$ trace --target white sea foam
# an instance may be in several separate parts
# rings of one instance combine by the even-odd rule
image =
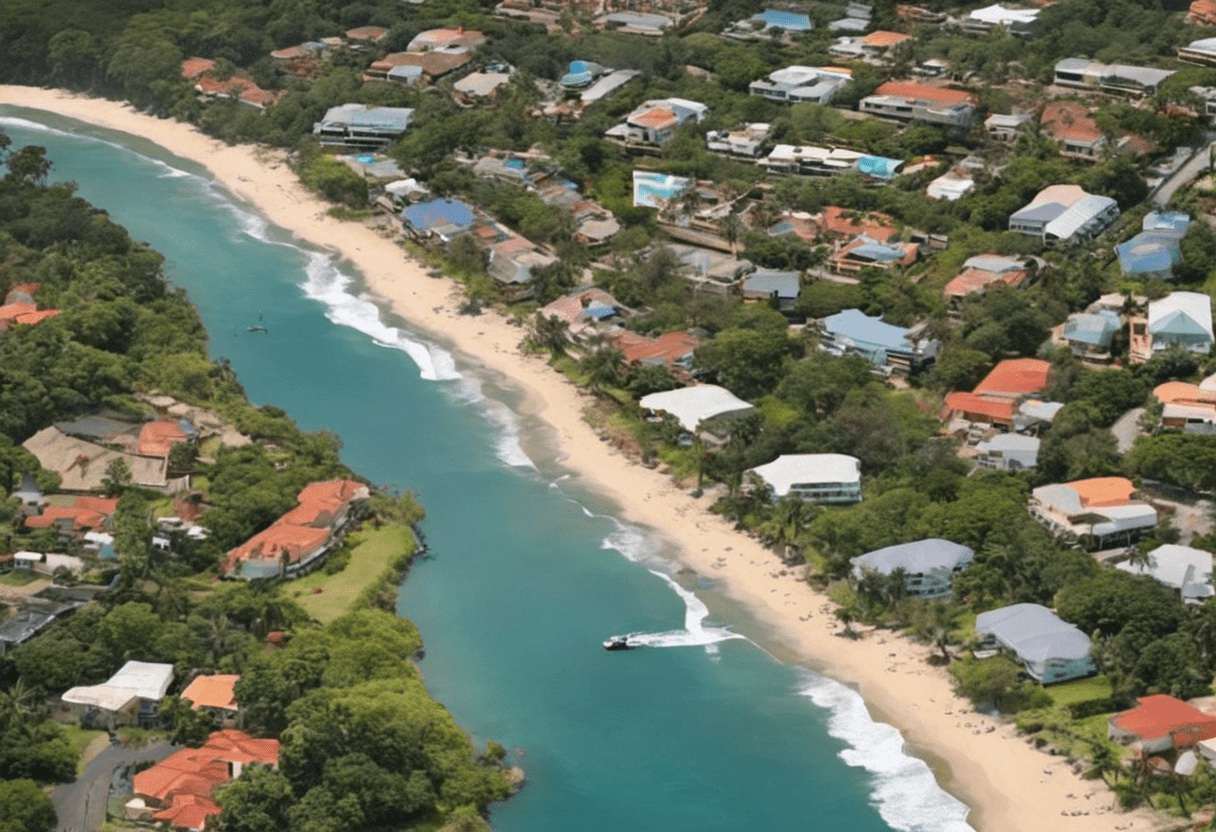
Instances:
[[[616,528],[602,540],[601,548],[615,550],[632,562],[658,566],[666,565],[666,561],[660,556],[661,540],[657,533],[647,531],[637,526],[623,523],[614,518],[589,512],[584,508],[585,513],[592,517],[602,517],[614,523]]]
[[[873,719],[860,695],[849,687],[809,671],[799,692],[830,712],[828,733],[850,745],[838,754],[848,765],[866,769],[872,776],[872,802],[885,822],[898,832],[975,832],[967,822],[968,807],[940,787],[927,763],[904,752],[904,739],[896,728]]]
[[[0,127],[12,127],[31,131],[49,133],[59,135],[68,136],[73,135],[66,131],[61,130],[33,121],[17,117],[9,116],[0,116]]]
[[[649,647],[678,647],[705,646],[710,653],[717,653],[716,643],[723,641],[744,638],[744,636],[719,627],[706,627],[704,623],[709,614],[708,608],[694,593],[681,586],[666,573],[652,569],[650,571],[668,584],[672,589],[685,603],[685,614],[684,629],[655,633],[638,633],[630,634],[629,639],[631,643]]]

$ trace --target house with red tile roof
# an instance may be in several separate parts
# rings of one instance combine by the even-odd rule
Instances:
[[[236,715],[239,709],[234,692],[235,683],[241,678],[239,674],[197,675],[181,693],[181,698],[189,700],[194,710],[208,710],[223,718]]]
[[[233,728],[212,733],[201,749],[185,748],[133,777],[134,797],[125,806],[128,819],[166,821],[171,829],[203,830],[208,818],[221,814],[221,809],[214,799],[214,793],[221,786],[239,777],[244,767],[251,764],[263,765],[277,768],[280,744],[277,740],[256,739]]]
[[[1190,5],[1186,20],[1188,24],[1207,27],[1216,27],[1216,0],[1195,0]]]
[[[888,81],[877,88],[874,93],[862,99],[859,104],[859,110],[864,113],[899,121],[921,121],[942,126],[964,128],[969,127],[975,115],[978,99],[969,92],[913,82],[897,81]]]
[[[341,479],[314,483],[305,487],[298,496],[298,505],[271,525],[228,553],[223,571],[224,577],[245,579],[260,578],[293,578],[307,573],[320,564],[325,556],[342,538],[350,522],[352,507],[371,496],[367,486],[352,480]]]
[[[1108,738],[1124,743],[1137,742],[1144,753],[1155,753],[1188,748],[1203,740],[1216,738],[1216,716],[1208,714],[1181,700],[1165,694],[1157,694],[1139,698],[1137,707],[1111,716],[1108,722]]]
[[[984,254],[969,258],[964,262],[962,271],[948,282],[942,291],[952,308],[956,311],[965,297],[972,294],[980,294],[995,286],[1007,285],[1013,288],[1023,288],[1029,281],[1029,272],[1026,265],[1018,259],[994,254]]]
[[[41,529],[55,527],[65,534],[78,535],[90,530],[99,531],[109,527],[118,504],[118,498],[104,498],[89,496],[77,496],[71,506],[47,505],[40,515],[26,516],[24,524],[27,529]]]
[[[836,206],[825,206],[815,220],[816,225],[823,233],[839,238],[851,238],[862,234],[879,243],[887,243],[899,234],[894,218],[878,212],[859,212]]]
[[[1157,524],[1157,512],[1152,505],[1134,498],[1136,489],[1131,481],[1121,477],[1099,477],[1059,484],[1044,485],[1033,489],[1028,508],[1032,516],[1056,536],[1069,541],[1083,542],[1087,547],[1099,549],[1128,545]]]
[[[141,428],[137,442],[137,451],[140,455],[160,457],[167,457],[175,444],[188,442],[189,437],[178,421],[160,420],[146,423]]]
[[[861,39],[861,46],[866,52],[880,54],[891,48],[914,39],[911,35],[892,31],[878,30],[867,35]]]
[[[348,41],[352,41],[360,43],[379,43],[387,37],[389,30],[383,27],[375,26],[363,26],[350,29],[345,32],[345,37]]]
[[[691,121],[700,122],[707,116],[709,108],[703,103],[677,98],[646,101],[628,115],[624,122],[605,131],[605,137],[622,141],[627,144],[633,143],[655,145],[662,145],[671,138],[678,127]]]
[[[54,309],[38,310],[34,297],[41,285],[32,281],[14,285],[5,296],[4,304],[0,306],[0,332],[6,331],[16,324],[34,325],[48,318],[58,316],[61,311]]]
[[[650,337],[623,329],[619,334],[610,338],[609,342],[613,347],[622,351],[626,365],[665,365],[670,369],[686,369],[690,366],[694,351],[702,344],[702,340],[688,333],[677,331],[669,332],[657,337]]]
[[[1013,431],[1018,425],[1019,406],[1025,399],[1046,390],[1052,365],[1048,362],[1037,359],[1009,359],[997,364],[972,392],[952,392],[946,396],[942,416],[943,420],[961,419],[974,425],[989,425]]]
[[[1100,159],[1108,142],[1105,135],[1090,115],[1088,107],[1080,102],[1072,101],[1053,101],[1044,106],[1040,119],[1041,128],[1060,146],[1060,155],[1072,158],[1092,161]]]

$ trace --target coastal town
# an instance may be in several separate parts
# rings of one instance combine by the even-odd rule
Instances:
[[[493,351],[576,391],[577,443],[593,442],[663,482],[704,520],[748,537],[767,554],[757,573],[784,599],[795,586],[818,603],[781,613],[829,633],[838,651],[915,665],[954,697],[944,720],[963,733],[1013,735],[1049,776],[1085,783],[1087,802],[1055,811],[1063,829],[1209,828],[1216,810],[1216,512],[1216,367],[1212,307],[1216,283],[1216,6],[1069,0],[1018,4],[704,3],[688,0],[467,4],[426,1],[335,10],[320,2],[295,20],[272,11],[207,32],[167,10],[22,28],[0,11],[3,83],[58,88],[124,101],[148,118],[191,127],[231,147],[253,145],[318,202],[310,223],[391,249],[396,260],[376,293],[395,301],[407,274],[444,292],[440,334],[506,332]],[[274,688],[269,679],[313,650],[380,635],[395,646],[393,672],[415,684],[418,635],[372,592],[390,558],[363,564],[386,524],[408,558],[419,513],[346,471],[331,438],[300,433],[280,411],[252,408],[167,293],[124,273],[121,300],[93,272],[56,270],[41,215],[0,207],[14,264],[0,272],[1,455],[9,523],[0,558],[0,778],[62,784],[108,747],[155,735],[158,761],[109,791],[105,817],[114,829],[244,830],[280,786],[297,790],[280,828],[301,829],[320,797],[293,781],[305,741],[284,730],[324,696]],[[368,808],[358,828],[479,829],[486,806],[512,790],[500,746],[476,755],[465,738],[468,771],[401,772],[402,807]],[[361,624],[335,628],[324,587],[370,569]],[[49,159],[0,143],[6,187],[23,196],[45,186]],[[7,733],[23,718],[39,721],[39,760],[6,762]],[[168,362],[153,354],[165,328],[183,329]],[[51,792],[59,829],[73,782]],[[729,588],[734,556],[709,559]],[[70,649],[92,657],[50,669]],[[2,103],[41,108],[33,92]],[[143,306],[174,323],[138,319]],[[128,240],[129,261],[151,254]]]

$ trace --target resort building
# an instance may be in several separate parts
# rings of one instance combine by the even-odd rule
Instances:
[[[367,500],[370,494],[367,486],[354,480],[340,479],[312,483],[299,492],[297,506],[279,518],[269,527],[228,552],[223,571],[224,577],[245,579],[262,578],[294,578],[312,571],[343,538],[351,522],[354,506]]]
[[[695,385],[695,386],[654,393],[640,398],[639,405],[645,411],[671,414],[684,430],[691,434],[706,434],[705,423],[720,417],[746,414],[755,410],[754,406],[740,399],[724,388],[714,385]]]
[[[1026,37],[1032,34],[1040,9],[1025,9],[1002,6],[1000,3],[974,10],[962,20],[962,27],[965,32],[978,35],[984,35],[997,28],[1005,29],[1011,35]]]
[[[458,236],[471,230],[475,223],[475,216],[472,208],[459,200],[451,199],[435,199],[407,206],[400,214],[405,231],[421,242],[446,243]]]
[[[1131,481],[1121,477],[1100,477],[1066,483],[1041,486],[1033,490],[1029,504],[1030,514],[1055,535],[1065,540],[1079,543],[1090,549],[1103,549],[1129,545],[1157,524],[1157,512],[1151,505],[1133,498],[1135,487]]]
[[[888,324],[877,317],[871,317],[856,309],[849,309],[823,319],[820,323],[820,349],[836,355],[856,354],[866,358],[884,375],[898,374],[905,375],[925,367],[935,359],[940,342],[923,337],[923,327],[912,330]]]
[[[771,489],[774,500],[792,496],[805,502],[824,504],[844,504],[861,502],[860,461],[855,457],[839,454],[795,454],[781,456],[772,462],[749,470]]]
[[[1008,649],[1014,653],[1032,678],[1044,685],[1092,675],[1097,670],[1090,655],[1092,645],[1090,639],[1078,628],[1061,620],[1049,609],[1037,604],[1021,603],[981,613],[976,617],[975,630],[986,646]]]
[[[216,790],[239,777],[245,767],[254,764],[277,768],[281,743],[272,739],[256,739],[239,730],[226,729],[212,733],[200,748],[184,748],[152,766],[135,774],[133,778],[134,797],[125,804],[125,818],[132,821],[164,822],[172,829],[203,831],[208,827],[208,820],[221,814],[222,808],[213,798]]]
[[[1165,586],[1178,591],[1183,602],[1190,604],[1201,604],[1216,593],[1212,583],[1213,557],[1210,552],[1188,546],[1173,544],[1164,544],[1149,552],[1147,563],[1124,561],[1116,565],[1119,570],[1138,575],[1147,575]]]
[[[839,90],[852,81],[851,69],[835,67],[813,67],[794,65],[773,72],[767,78],[754,81],[748,86],[750,94],[781,102],[828,104]]]
[[[1189,748],[1204,740],[1216,738],[1216,716],[1208,714],[1181,700],[1165,694],[1157,694],[1139,698],[1137,707],[1109,717],[1107,737],[1123,743],[1137,742],[1144,755]]]
[[[744,300],[764,301],[773,303],[778,310],[784,313],[793,312],[801,292],[801,273],[794,271],[779,271],[764,269],[759,269],[744,278],[741,287],[741,295]]]
[[[1026,113],[1004,114],[995,113],[988,116],[984,123],[985,130],[990,138],[1005,143],[1012,143],[1023,133],[1031,121],[1031,117]]]
[[[1041,127],[1060,147],[1060,155],[1087,161],[1095,161],[1101,157],[1107,145],[1106,136],[1089,114],[1089,109],[1083,104],[1073,101],[1055,101],[1045,105],[1040,118]]]
[[[625,122],[606,131],[605,136],[628,144],[633,143],[658,146],[663,144],[673,136],[677,128],[686,123],[702,121],[708,113],[708,107],[701,103],[678,98],[645,101],[627,117]]]
[[[980,294],[995,286],[1004,285],[1017,289],[1024,288],[1029,282],[1029,270],[1025,262],[1017,258],[993,254],[981,254],[969,258],[964,262],[962,270],[944,286],[943,293],[953,310],[957,311],[965,297],[972,294]]]
[[[1162,406],[1161,427],[1177,429],[1187,433],[1209,434],[1216,433],[1216,390],[1206,389],[1201,386],[1177,381],[1171,381],[1158,386],[1154,391],[1154,396]]]
[[[1119,216],[1118,204],[1111,197],[1089,194],[1078,185],[1053,185],[1043,189],[1030,203],[1009,217],[1008,230],[1038,237],[1045,243],[1072,243],[1084,241],[1097,235]]]
[[[1065,321],[1059,338],[1077,356],[1090,361],[1105,362],[1111,359],[1110,350],[1114,337],[1122,328],[1122,321],[1116,312],[1104,309],[1094,313],[1074,313]]]
[[[858,110],[868,114],[900,121],[919,121],[946,127],[968,128],[974,118],[976,99],[970,93],[910,82],[888,81],[877,88],[873,94],[862,99]]]
[[[128,661],[104,683],[97,685],[72,687],[61,696],[62,701],[83,716],[98,719],[110,727],[135,724],[148,725],[155,719],[157,706],[166,694],[174,678],[174,665],[137,661]]]
[[[410,108],[380,107],[361,104],[346,104],[329,109],[322,120],[314,124],[313,132],[322,146],[357,151],[373,151],[385,148],[400,139],[407,130],[414,111]]]
[[[903,570],[906,590],[909,596],[930,599],[950,597],[954,577],[966,569],[973,561],[974,551],[968,547],[942,539],[926,539],[917,541],[889,546],[852,559],[854,580],[861,580],[867,571],[890,577],[896,570]]]
[[[1180,47],[1177,53],[1179,60],[1190,63],[1208,64],[1216,62],[1216,38],[1207,38],[1194,41],[1184,47]]]
[[[975,446],[975,462],[981,468],[1016,472],[1036,467],[1041,441],[1038,437],[1024,435],[1016,433],[999,433],[980,442]]]
[[[753,158],[759,155],[761,147],[767,138],[771,128],[768,123],[750,123],[739,129],[728,131],[708,131],[706,135],[707,148],[711,151],[738,157]]]
[[[1208,354],[1213,344],[1211,297],[1205,294],[1192,292],[1174,292],[1164,298],[1149,303],[1147,318],[1139,316],[1130,319],[1129,357],[1134,362],[1145,362],[1157,353],[1176,347],[1198,354]]]
[[[1174,71],[1117,64],[1107,64],[1083,58],[1066,58],[1056,64],[1054,74],[1055,85],[1116,94],[1126,94],[1138,96],[1154,95],[1163,81],[1173,75]]]

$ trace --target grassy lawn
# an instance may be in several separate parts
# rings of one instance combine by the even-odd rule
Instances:
[[[78,776],[91,759],[109,744],[109,736],[106,731],[86,730],[75,724],[64,724],[63,727],[78,757],[77,766]]]
[[[328,575],[321,569],[289,584],[286,588],[290,594],[312,617],[323,623],[327,623],[345,613],[354,599],[382,573],[394,557],[413,546],[412,534],[406,526],[390,525],[377,530],[368,529],[351,535],[349,539],[354,546],[350,562],[345,569],[335,575]]]
[[[1110,698],[1112,692],[1111,685],[1105,676],[1100,675],[1083,679],[1079,679],[1044,688],[1056,705],[1067,705],[1082,701]]]
[[[38,574],[31,570],[15,570],[8,573],[0,574],[0,584],[19,587],[27,585],[44,576]]]

